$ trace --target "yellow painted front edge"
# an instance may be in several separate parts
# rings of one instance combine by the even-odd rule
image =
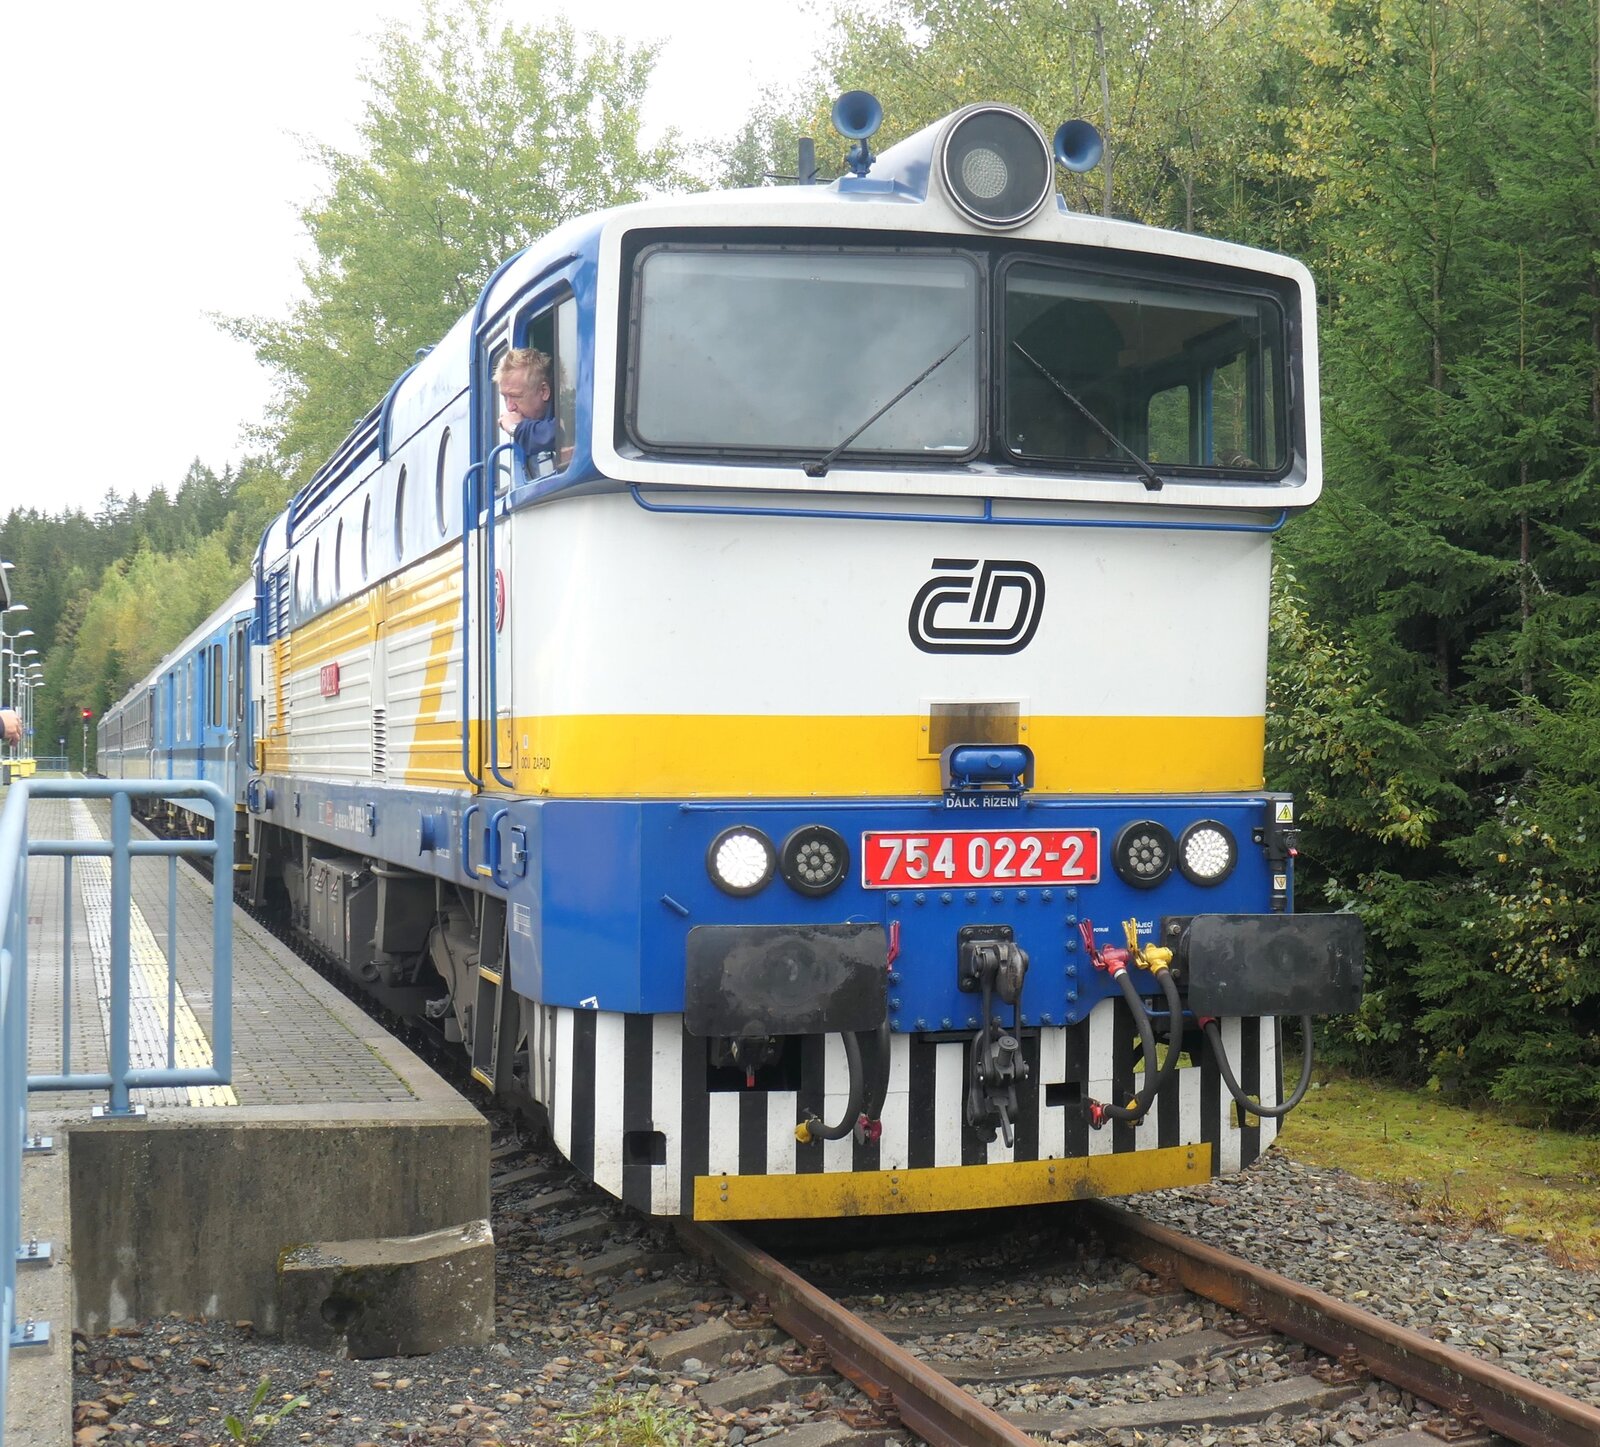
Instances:
[[[925,716],[659,715],[548,716],[515,720],[513,746],[504,754],[522,792],[563,796],[895,796],[939,793],[939,762],[924,752]],[[1250,791],[1263,786],[1264,716],[1035,716],[1019,740],[1032,746],[1036,762],[1035,789],[1039,793],[1090,793]]]
[[[1212,1146],[1205,1143],[1124,1154],[1003,1164],[800,1175],[707,1175],[694,1178],[694,1220],[754,1220],[886,1215],[990,1208],[1129,1194],[1203,1182],[1212,1175]]]

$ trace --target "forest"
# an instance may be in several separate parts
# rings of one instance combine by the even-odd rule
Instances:
[[[370,56],[358,144],[318,152],[327,184],[300,214],[311,246],[301,296],[285,316],[228,319],[277,381],[277,401],[247,461],[216,472],[202,463],[142,499],[108,494],[94,516],[15,508],[0,521],[0,545],[46,666],[38,733],[73,739],[79,708],[104,709],[243,578],[263,526],[422,347],[442,335],[502,258],[566,217],[653,194],[712,186],[783,184],[801,135],[816,137],[824,175],[841,170],[844,146],[826,119],[834,94],[865,87],[885,104],[884,145],[973,99],[1010,101],[1047,124],[1082,115],[1106,134],[1102,167],[1061,183],[1073,207],[1286,251],[1310,265],[1319,289],[1326,493],[1280,535],[1272,631],[1268,781],[1300,799],[1299,906],[1360,912],[1370,952],[1363,1012],[1325,1025],[1322,1047],[1349,1067],[1584,1129],[1600,1114],[1600,0],[908,0],[863,11],[841,3],[804,87],[766,97],[723,144],[641,143],[639,117],[657,53],[650,44],[510,21],[492,0],[436,0],[419,34],[391,25]]]

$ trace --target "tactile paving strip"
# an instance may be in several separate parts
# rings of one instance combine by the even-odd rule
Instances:
[[[174,971],[138,905],[130,901],[129,938],[130,962],[130,1063],[133,1068],[165,1068],[168,1064],[168,1020],[169,986],[172,992],[173,1065],[179,1068],[208,1068],[214,1063],[210,1043],[182,988],[171,976]],[[77,860],[75,870],[81,895],[88,942],[94,963],[102,1026],[109,1042],[111,1026],[111,863],[104,857],[88,857]],[[139,1098],[149,1105],[237,1106],[235,1092],[225,1085],[139,1089]],[[85,802],[71,800],[74,839],[100,839],[104,837]]]

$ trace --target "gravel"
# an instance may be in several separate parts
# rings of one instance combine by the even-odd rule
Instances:
[[[644,1397],[676,1411],[687,1441],[738,1444],[772,1440],[853,1396],[830,1378],[794,1402],[715,1415],[697,1405],[694,1387],[764,1359],[766,1353],[657,1371],[647,1355],[650,1342],[721,1315],[730,1298],[702,1268],[678,1256],[668,1227],[639,1221],[594,1188],[557,1173],[496,1191],[497,1318],[494,1342],[413,1359],[350,1362],[256,1335],[251,1324],[169,1319],[75,1343],[76,1447],[231,1443],[222,1417],[242,1415],[263,1376],[271,1383],[265,1409],[302,1395],[308,1403],[270,1431],[269,1442],[348,1447],[470,1442],[518,1444],[583,1442],[610,1396]],[[1600,1404],[1600,1276],[1557,1266],[1531,1245],[1484,1232],[1450,1227],[1340,1172],[1301,1166],[1274,1150],[1241,1176],[1129,1202],[1149,1217],[1586,1400]],[[944,1330],[907,1345],[936,1360],[986,1356],[1008,1361],[1169,1338],[1173,1356],[1142,1372],[985,1385],[979,1395],[1001,1410],[1061,1410],[1246,1389],[1305,1371],[1307,1353],[1291,1343],[1243,1341],[1184,1362],[1183,1338],[1220,1320],[1211,1304],[1190,1302],[1136,1323],[998,1329],[975,1320],[970,1330]],[[1136,1269],[1085,1255],[1034,1219],[1018,1228],[902,1244],[845,1260],[856,1309],[892,1317],[1057,1307],[1135,1283]],[[1283,1443],[1352,1446],[1417,1426],[1430,1412],[1404,1392],[1378,1383],[1314,1427],[1273,1419],[1243,1427],[1090,1437],[1120,1447],[1239,1447]],[[583,1263],[630,1245],[655,1257],[619,1277],[596,1279]],[[563,1240],[562,1229],[601,1213],[609,1229]],[[497,1172],[558,1162],[537,1153],[512,1158],[502,1153]],[[614,1305],[616,1295],[651,1281],[662,1284],[658,1297]],[[956,1279],[971,1267],[994,1281],[987,1295]]]
[[[1438,1340],[1590,1403],[1600,1405],[1600,1274],[1557,1265],[1534,1244],[1479,1229],[1443,1223],[1390,1193],[1336,1170],[1305,1166],[1273,1149],[1245,1173],[1206,1186],[1159,1192],[1127,1203],[1147,1217]]]

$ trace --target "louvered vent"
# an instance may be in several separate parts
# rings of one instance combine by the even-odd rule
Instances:
[[[376,707],[373,711],[372,734],[373,777],[380,779],[387,778],[387,732],[386,709]]]
[[[286,568],[274,574],[271,620],[271,636],[282,637],[288,633],[290,625],[290,607],[289,576]]]

